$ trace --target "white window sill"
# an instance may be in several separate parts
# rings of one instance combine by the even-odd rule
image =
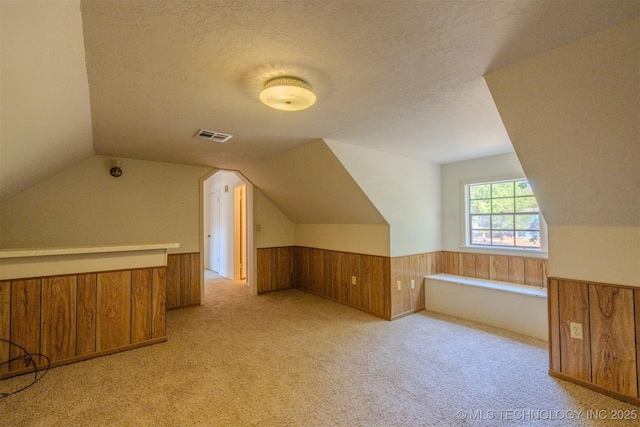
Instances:
[[[473,278],[469,278],[460,276],[445,274],[438,274],[434,275],[426,276],[426,279],[443,281],[463,285],[472,286],[500,291],[543,298],[547,298],[547,289],[545,288],[496,281]]]

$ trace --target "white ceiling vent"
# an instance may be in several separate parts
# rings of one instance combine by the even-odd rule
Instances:
[[[230,135],[208,130],[200,129],[193,137],[198,137],[206,140],[218,142],[220,143],[225,142],[233,137]]]

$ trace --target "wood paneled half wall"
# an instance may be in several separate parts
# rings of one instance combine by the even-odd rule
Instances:
[[[443,273],[473,278],[506,282],[516,284],[543,287],[547,287],[547,278],[548,264],[547,259],[519,256],[494,255],[464,252],[453,252],[443,251],[442,256],[442,270],[438,273]]]
[[[182,254],[167,254],[167,309],[171,309],[196,305],[201,305],[201,287],[200,280],[201,276],[200,261],[200,253],[186,253]]]
[[[41,354],[49,358],[52,367],[159,342],[166,341],[165,306],[166,267],[149,268],[13,280],[0,282],[0,337],[16,345],[0,342],[0,379],[33,371],[33,367],[20,347],[32,354]],[[41,368],[46,366],[44,358],[35,357],[35,362]]]
[[[258,293],[294,288],[306,292],[344,304],[386,319],[390,319],[390,297],[388,284],[390,275],[390,259],[385,257],[334,251],[303,247],[282,247],[274,248],[257,249],[257,277]]]
[[[571,381],[627,402],[640,405],[640,289],[632,287],[555,278],[550,278],[548,288],[549,324],[550,375]]]
[[[440,251],[397,257],[384,257],[294,246],[288,247],[262,248],[257,250],[257,280],[258,294],[262,293],[294,288],[336,301],[389,320],[393,320],[425,309],[424,276],[443,273],[542,287],[546,287],[547,260],[537,258]]]

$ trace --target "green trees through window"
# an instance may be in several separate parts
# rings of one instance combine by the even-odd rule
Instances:
[[[538,204],[528,181],[524,180],[514,180],[468,185],[468,217],[470,232],[470,245],[476,245],[509,247],[540,248],[540,216]]]

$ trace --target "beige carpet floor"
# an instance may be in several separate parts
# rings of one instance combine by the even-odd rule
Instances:
[[[206,283],[206,305],[168,312],[168,342],[53,369],[46,376],[27,390],[0,400],[0,426],[497,426],[607,426],[640,425],[638,421],[621,422],[610,419],[617,414],[633,414],[638,408],[548,376],[547,343],[425,311],[390,323],[350,308],[294,290],[290,290],[254,297],[242,283],[219,279],[209,274]],[[0,392],[8,392],[27,377],[0,381]]]

